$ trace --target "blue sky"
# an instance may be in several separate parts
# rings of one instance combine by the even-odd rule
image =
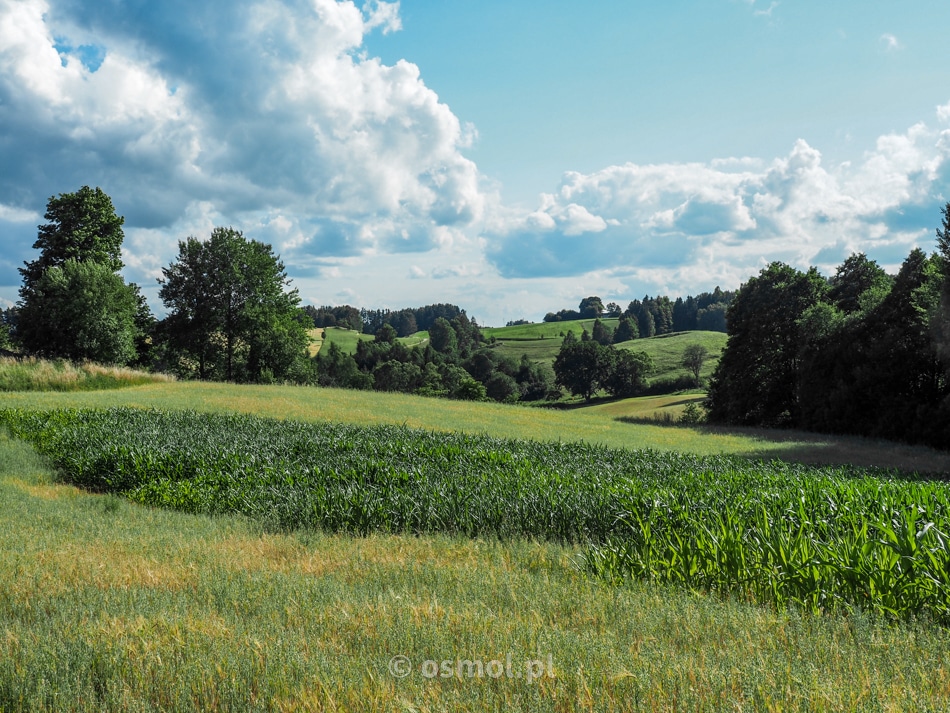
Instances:
[[[456,302],[485,325],[541,316],[593,294],[622,303],[647,294],[684,294],[737,286],[773,259],[830,272],[852,251],[863,251],[893,271],[915,245],[932,251],[941,207],[950,197],[950,45],[943,36],[950,20],[946,1],[686,0],[666,3],[467,0],[357,3],[315,0],[102,1],[0,0],[0,305],[17,300],[18,266],[36,254],[31,248],[48,197],[88,184],[102,186],[126,218],[125,277],[142,285],[159,313],[156,279],[176,254],[178,240],[228,224],[275,246],[306,303],[398,308],[436,302]]]

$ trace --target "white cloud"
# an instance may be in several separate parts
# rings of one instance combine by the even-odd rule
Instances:
[[[760,9],[754,10],[754,15],[759,16],[771,17],[773,12],[780,4],[780,2],[774,1],[770,3],[768,8],[764,9]]]
[[[31,223],[41,220],[41,215],[34,211],[28,210],[14,206],[10,206],[0,203],[0,221],[4,221],[12,223]]]
[[[904,48],[903,46],[895,35],[889,33],[885,33],[880,36],[880,41],[886,51],[896,51]]]
[[[762,266],[763,261],[783,260],[804,268],[817,261],[827,268],[832,245],[855,250],[908,251],[917,243],[928,240],[928,221],[936,221],[940,196],[950,172],[950,132],[919,123],[902,133],[882,136],[860,162],[827,166],[818,150],[799,139],[786,156],[767,162],[751,159],[726,159],[703,164],[616,165],[588,174],[567,172],[557,192],[542,195],[539,209],[522,217],[512,215],[487,250],[493,263],[507,278],[582,274],[613,267],[645,279],[645,271],[669,284],[677,284],[689,274],[718,272],[723,280],[732,275],[736,285]],[[939,120],[950,118],[950,109],[938,108]],[[574,224],[563,217],[572,214],[584,217]]]
[[[487,199],[475,164],[460,153],[476,136],[422,81],[417,65],[402,60],[390,67],[359,52],[367,32],[399,30],[399,3],[369,2],[360,9],[352,1],[220,0],[180,7],[73,6],[54,0],[0,0],[0,123],[20,137],[19,147],[1,156],[0,195],[32,191],[34,208],[57,186],[66,191],[88,183],[102,185],[127,218],[127,229],[177,230],[199,206],[211,206],[216,217],[241,229],[258,231],[305,264],[308,255],[345,255],[391,249],[418,251],[458,239],[459,231],[482,218]],[[94,44],[105,52],[101,64],[92,72],[77,48]],[[130,264],[149,260],[130,256]]]

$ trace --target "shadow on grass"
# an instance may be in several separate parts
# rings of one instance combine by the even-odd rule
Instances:
[[[702,435],[731,435],[748,437],[761,444],[740,455],[750,458],[816,465],[850,465],[899,471],[901,476],[922,479],[950,481],[950,452],[921,446],[856,436],[828,434],[794,430],[684,423],[678,421],[670,414],[658,414],[653,417],[623,416],[614,420],[625,423],[658,426],[691,430]]]

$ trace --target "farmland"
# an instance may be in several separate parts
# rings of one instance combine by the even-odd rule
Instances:
[[[0,642],[0,709],[259,710],[720,710],[728,708],[800,710],[944,710],[950,698],[950,628],[937,624],[946,614],[942,534],[948,530],[945,483],[847,466],[817,468],[721,455],[725,452],[844,463],[852,461],[927,471],[950,470],[944,453],[855,439],[666,427],[616,421],[630,412],[675,406],[658,397],[558,411],[328,389],[165,382],[112,391],[5,393],[6,421],[47,454],[43,458],[0,432],[0,612],[7,634]],[[511,652],[516,660],[553,658],[556,675],[529,685],[511,680],[426,679],[418,666],[424,659],[503,658]],[[397,654],[414,661],[413,674],[403,680],[390,675],[387,663]]]
[[[701,372],[701,377],[705,379],[711,375],[727,341],[727,335],[719,332],[692,331],[667,334],[655,337],[632,340],[615,345],[619,348],[646,352],[653,360],[656,370],[650,377],[650,381],[671,380],[687,376],[688,372],[681,364],[683,353],[686,347],[692,344],[700,344],[707,349],[709,356]],[[494,337],[500,351],[517,360],[525,353],[533,362],[552,364],[559,351],[563,335],[572,330],[578,337],[583,329],[592,330],[593,320],[577,320],[568,322],[541,323],[500,328],[483,328],[482,332],[488,338]],[[611,328],[616,328],[617,319],[604,319],[604,324]]]
[[[636,576],[739,595],[760,603],[793,604],[817,611],[857,605],[879,614],[927,615],[950,624],[950,558],[943,533],[950,533],[950,488],[941,482],[910,482],[847,468],[825,469],[750,462],[742,459],[686,457],[674,454],[430,433],[395,427],[361,428],[329,424],[311,425],[250,417],[116,409],[108,411],[0,412],[0,423],[35,445],[75,486],[124,495],[135,502],[204,514],[243,514],[275,530],[312,529],[357,533],[435,533],[473,537],[530,538],[565,543],[593,543],[586,560],[591,571],[610,580]]]

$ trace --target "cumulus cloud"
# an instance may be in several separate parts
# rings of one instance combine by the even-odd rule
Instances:
[[[127,231],[156,239],[190,227],[197,208],[204,205],[236,227],[257,229],[306,263],[308,254],[350,255],[373,250],[427,250],[481,218],[486,200],[475,164],[460,153],[475,136],[424,83],[415,64],[401,60],[390,67],[360,51],[366,34],[400,30],[398,4],[373,0],[361,8],[349,0],[211,0],[201,3],[84,3],[77,0],[0,0],[0,163],[0,201],[10,210],[37,211],[52,193],[74,190],[84,184],[101,185],[126,217]],[[167,236],[151,253],[164,257],[175,247]],[[143,239],[127,248],[135,253],[148,249]],[[129,264],[150,262],[148,256],[138,255]]]
[[[718,271],[727,284],[737,284],[768,261],[780,259],[802,267],[814,264],[828,270],[854,249],[891,257],[929,240],[930,227],[938,219],[942,188],[950,175],[950,131],[918,123],[903,133],[881,136],[860,162],[828,166],[818,149],[799,139],[787,155],[770,161],[736,158],[698,164],[619,165],[588,174],[567,172],[557,192],[542,195],[539,208],[522,216],[511,216],[489,244],[488,255],[502,275],[511,278],[580,275],[597,270],[614,270],[640,279],[649,272],[652,281],[676,283],[693,273]],[[945,105],[938,110],[938,119],[946,121],[950,114]],[[584,218],[571,222],[570,215]]]

